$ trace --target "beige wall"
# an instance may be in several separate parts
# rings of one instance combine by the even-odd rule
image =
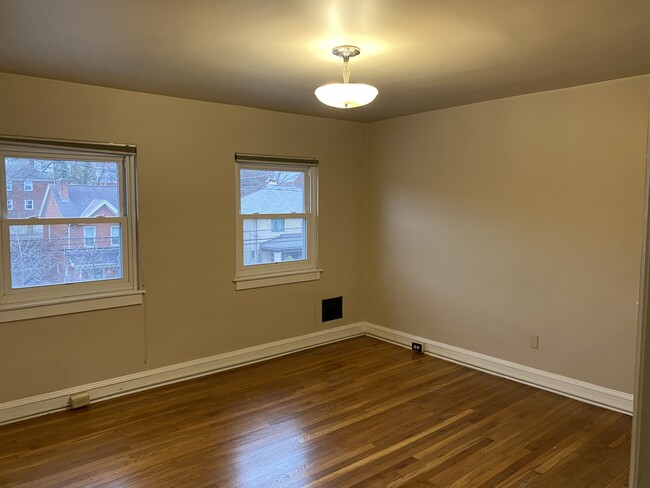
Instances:
[[[644,161],[648,111],[648,76],[621,80],[443,110],[367,125],[149,95],[0,73],[0,134],[121,142],[138,144],[142,260],[146,287],[145,305],[12,323],[0,324],[0,402],[16,399],[295,336],[364,319],[449,344],[627,392],[633,392],[637,300],[641,244]],[[233,155],[236,151],[320,157],[320,261],[324,271],[321,281],[235,292],[232,281],[235,257],[234,168]],[[320,298],[344,295],[345,317],[340,321],[320,325]],[[540,350],[528,349],[528,336],[540,335]]]
[[[367,126],[360,124],[171,98],[5,74],[0,74],[0,134],[132,143],[138,146],[141,251],[146,291],[145,305],[11,323],[0,324],[0,402],[16,399],[321,330],[362,320],[364,188]],[[320,161],[320,266],[325,270],[320,281],[236,292],[232,280],[235,268],[235,172],[234,152],[243,152],[318,157]],[[344,320],[320,324],[320,298],[344,295]]]
[[[369,135],[365,314],[368,321],[481,353],[626,392],[633,393],[643,207],[649,76],[643,76],[454,108],[371,124]],[[540,335],[539,351],[528,348],[529,335]]]

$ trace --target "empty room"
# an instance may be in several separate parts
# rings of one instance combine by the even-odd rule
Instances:
[[[650,3],[642,0],[419,1],[263,0],[0,0],[0,186],[0,404],[0,486],[5,487],[569,487],[650,487],[650,338],[646,339],[650,302],[647,176],[650,109]]]

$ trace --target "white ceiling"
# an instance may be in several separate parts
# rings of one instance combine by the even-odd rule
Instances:
[[[373,121],[446,107],[634,75],[650,72],[650,0],[191,0],[0,0],[0,71],[203,100],[358,121]],[[376,101],[365,107],[343,111],[321,105],[312,93],[321,84],[341,81],[341,62],[330,50],[341,43],[360,46],[362,55],[350,60],[351,81],[373,84],[380,90]]]

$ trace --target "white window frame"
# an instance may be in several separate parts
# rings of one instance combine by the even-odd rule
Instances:
[[[12,209],[13,211],[13,199],[8,199],[7,202],[7,210],[11,211]]]
[[[13,191],[13,186],[11,181],[7,181],[6,184],[6,191],[8,192]]]
[[[28,199],[24,200],[24,209],[27,210],[33,210],[34,208],[34,201],[31,199]]]
[[[236,290],[240,290],[316,280],[320,279],[320,274],[322,270],[318,268],[317,244],[318,240],[318,160],[311,158],[300,158],[236,153],[235,157],[236,167],[236,271],[234,279]],[[269,171],[281,171],[302,172],[304,185],[304,213],[274,214],[241,214],[240,169],[247,169]],[[277,219],[305,219],[306,259],[293,261],[269,263],[244,266],[243,220],[260,218]]]
[[[23,188],[25,192],[29,192],[33,191],[33,181],[31,180],[24,180],[23,184]]]
[[[75,218],[39,218],[9,219],[7,212],[7,191],[0,195],[1,212],[0,225],[0,322],[4,322],[87,311],[141,304],[144,291],[140,286],[137,237],[136,147],[128,145],[95,143],[0,136],[0,185],[6,186],[5,157],[81,161],[103,161],[117,163],[119,170],[118,185],[121,214],[115,217]],[[115,279],[11,289],[10,225],[23,225],[88,225],[115,224],[121,226],[122,260],[121,266],[122,278]]]

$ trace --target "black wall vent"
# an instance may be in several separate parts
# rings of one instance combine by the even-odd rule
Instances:
[[[333,320],[340,319],[343,317],[343,297],[341,296],[339,297],[331,298],[322,300],[322,322],[325,322]]]

